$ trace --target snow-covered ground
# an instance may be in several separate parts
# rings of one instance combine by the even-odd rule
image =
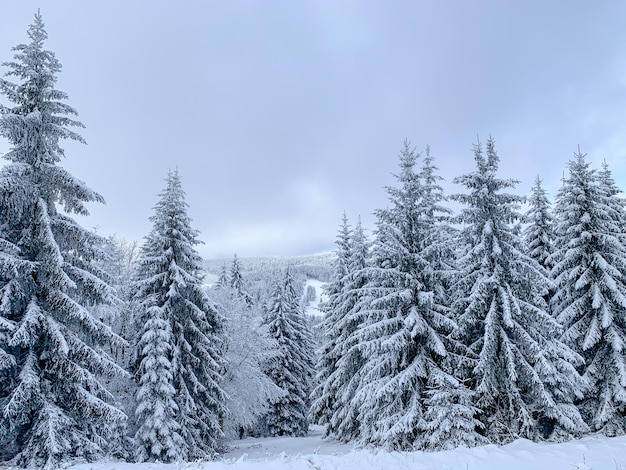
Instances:
[[[423,452],[388,452],[365,449],[354,449],[350,446],[331,441],[322,440],[322,429],[314,426],[309,436],[302,438],[249,438],[231,443],[232,450],[219,461],[205,463],[165,464],[146,463],[142,464],[106,463],[75,465],[72,470],[260,470],[396,470],[626,470],[626,437],[608,438],[601,436],[592,436],[562,444],[536,443],[525,440],[519,440],[502,447],[491,445],[471,449],[461,448],[450,451],[429,453]]]

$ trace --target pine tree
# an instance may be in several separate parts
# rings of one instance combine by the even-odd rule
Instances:
[[[609,435],[626,433],[626,356],[623,346],[626,340],[626,249],[623,243],[624,213],[605,167],[601,180],[579,151],[569,163],[569,176],[565,178],[557,196],[556,206],[558,217],[556,250],[551,260],[554,264],[552,274],[558,289],[553,300],[556,317],[565,327],[563,339],[585,358],[584,375],[590,386],[585,399],[580,402],[581,412],[591,428]]]
[[[448,353],[440,369],[434,369],[428,378],[424,400],[424,416],[419,426],[420,433],[414,446],[428,450],[440,450],[451,449],[461,446],[473,447],[488,442],[476,431],[482,428],[482,424],[475,418],[479,410],[473,406],[474,394],[461,380],[454,376],[462,361],[464,350],[463,345],[446,337]],[[420,208],[424,235],[422,255],[430,268],[422,273],[425,290],[432,291],[438,305],[450,305],[450,293],[457,271],[455,264],[457,245],[452,228],[448,225],[452,212],[444,203],[447,199],[440,184],[443,178],[436,174],[437,168],[427,146],[420,174],[421,190]]]
[[[443,204],[448,200],[440,184],[443,178],[436,173],[438,169],[434,164],[434,159],[429,152],[431,147],[427,146],[419,178],[421,187],[420,192],[419,210],[423,235],[421,243],[422,255],[429,268],[423,274],[424,290],[433,292],[435,303],[441,306],[450,304],[449,293],[451,284],[456,272],[456,256],[457,244],[453,235],[455,231],[448,225],[453,211]]]
[[[434,163],[434,158],[430,152],[430,146],[427,146],[421,169],[419,176],[421,188],[421,198],[419,202],[422,209],[422,219],[426,227],[431,230],[438,228],[438,224],[447,221],[452,212],[448,207],[443,204],[447,199],[440,183],[444,179],[436,173],[438,169]],[[434,244],[427,237],[426,242],[430,244]]]
[[[141,304],[140,323],[145,325],[138,351],[140,383],[154,384],[155,367],[162,366],[171,371],[171,381],[158,387],[164,390],[170,386],[176,391],[172,400],[165,401],[168,410],[163,411],[160,406],[151,408],[150,394],[143,392],[143,385],[137,396],[139,428],[136,436],[140,447],[138,457],[143,460],[161,460],[202,458],[213,455],[218,447],[218,440],[223,436],[221,421],[225,413],[225,396],[220,384],[225,363],[222,354],[222,319],[202,286],[201,259],[196,250],[198,232],[192,228],[179,175],[177,171],[168,173],[166,189],[161,193],[152,218],[153,228],[146,238],[138,264],[137,299]],[[161,449],[159,453],[153,453],[153,436],[159,431],[151,425],[156,422],[155,416],[162,412],[175,417],[183,443],[177,450]],[[152,349],[146,349],[145,341],[152,341]],[[155,354],[162,358],[154,363]],[[147,419],[151,413],[154,419]],[[172,444],[177,439],[172,436]]]
[[[233,260],[230,271],[230,274],[228,278],[230,283],[230,287],[235,290],[236,294],[245,301],[248,306],[252,306],[253,302],[252,296],[245,289],[243,277],[241,273],[241,266],[236,254],[235,253]]]
[[[321,425],[326,425],[333,412],[337,391],[329,379],[336,369],[337,362],[340,358],[337,354],[337,345],[341,332],[337,326],[344,312],[339,310],[348,272],[348,266],[351,254],[350,245],[351,232],[347,216],[344,211],[341,225],[337,235],[335,252],[336,256],[333,265],[331,279],[323,288],[328,299],[319,305],[320,311],[324,312],[324,319],[320,326],[323,334],[323,344],[318,352],[319,360],[316,378],[317,385],[312,392],[311,416],[315,423]],[[331,434],[331,429],[327,426],[325,434]]]
[[[176,392],[173,385],[174,368],[172,362],[173,341],[170,322],[165,309],[153,304],[146,313],[146,322],[138,346],[138,353],[141,360],[139,367],[139,387],[137,393],[138,405],[135,412],[139,426],[135,436],[138,445],[137,454],[138,461],[153,460],[167,462],[181,460],[186,457],[186,445],[181,435],[181,425],[176,421],[179,408],[174,399]]]
[[[360,383],[361,371],[364,364],[364,359],[358,347],[357,329],[360,323],[361,289],[367,284],[366,269],[368,265],[370,244],[366,237],[359,217],[351,237],[347,270],[342,291],[334,311],[337,320],[328,326],[331,334],[336,340],[331,354],[337,358],[335,369],[329,376],[327,380],[329,388],[335,391],[335,398],[328,421],[326,433],[332,435],[338,439],[345,442],[357,439],[359,435],[360,425],[357,409],[351,405]]]
[[[530,207],[526,215],[529,224],[524,231],[525,239],[529,249],[529,255],[543,267],[549,270],[553,267],[549,264],[548,260],[554,251],[554,219],[551,214],[550,203],[545,190],[542,186],[542,180],[537,176],[528,202]]]
[[[453,196],[465,206],[458,219],[466,224],[465,235],[468,244],[460,261],[461,273],[456,287],[457,297],[453,306],[458,315],[461,338],[475,359],[468,377],[477,398],[475,406],[481,410],[480,416],[488,437],[492,442],[503,443],[519,437],[539,438],[538,419],[545,418],[558,428],[557,433],[580,434],[587,429],[571,401],[581,395],[584,384],[573,367],[580,364],[581,358],[557,339],[561,327],[547,312],[543,297],[543,286],[550,284],[545,271],[538,263],[527,255],[521,239],[510,226],[521,218],[518,210],[523,198],[501,191],[515,186],[515,181],[497,178],[499,159],[494,148],[494,140],[488,139],[485,157],[479,144],[475,145],[474,153],[477,169],[473,172],[456,178],[455,182],[466,187],[470,193]]]
[[[230,280],[228,272],[225,263],[221,268],[216,284],[214,285],[218,288],[226,288],[230,286]]]
[[[602,193],[606,203],[610,205],[612,215],[614,222],[618,224],[618,234],[622,243],[626,245],[626,201],[620,195],[622,191],[616,184],[611,171],[606,161],[603,161],[601,170],[598,173],[598,180],[599,188]]]
[[[474,394],[469,391],[465,385],[451,374],[439,372],[431,375],[426,393],[424,421],[421,426],[420,447],[429,450],[439,451],[444,450],[451,450],[461,446],[470,447],[487,444],[487,440],[476,431],[483,428],[482,424],[476,417],[481,411],[474,406]]]
[[[424,416],[424,404],[429,376],[440,372],[444,360],[448,354],[445,337],[454,330],[455,324],[447,315],[447,308],[439,303],[438,290],[434,285],[433,267],[424,255],[431,231],[420,176],[413,170],[418,156],[406,141],[400,156],[400,173],[397,178],[401,188],[387,188],[392,207],[377,212],[378,222],[372,253],[372,263],[366,270],[367,284],[361,289],[363,305],[360,309],[361,326],[355,334],[355,342],[366,360],[360,374],[361,383],[351,405],[360,409],[359,418],[361,422],[360,439],[365,442],[393,449],[410,449],[416,446]]]
[[[125,342],[91,314],[86,304],[115,302],[114,293],[96,264],[102,253],[103,238],[80,227],[68,214],[88,215],[85,202],[104,202],[103,198],[62,168],[59,163],[65,155],[59,141],[66,139],[84,142],[81,136],[70,128],[83,125],[70,117],[78,113],[65,102],[67,94],[54,88],[61,65],[53,52],[43,49],[47,34],[39,12],[28,30],[29,43],[14,46],[14,60],[3,64],[9,71],[4,75],[15,77],[19,83],[0,78],[0,90],[10,103],[10,107],[0,106],[0,133],[11,145],[4,157],[8,162],[0,171],[0,339],[0,460],[11,460],[21,466],[55,468],[66,460],[74,458],[94,459],[105,451],[110,432],[125,421],[125,415],[111,404],[113,398],[98,379],[100,375],[124,375],[100,346],[108,343],[121,344]]]
[[[277,350],[267,366],[268,374],[274,382],[283,392],[279,398],[270,401],[270,409],[265,418],[265,426],[268,433],[273,436],[305,436],[308,432],[308,413],[312,379],[315,373],[313,365],[313,345],[304,314],[298,303],[299,297],[295,290],[294,280],[288,268],[282,280],[276,283],[266,315],[266,319],[270,337],[274,339],[277,345]]]

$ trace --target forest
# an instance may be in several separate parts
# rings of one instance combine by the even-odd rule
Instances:
[[[40,13],[27,31],[29,42],[15,46],[0,85],[0,136],[10,144],[0,176],[0,462],[26,468],[56,468],[67,463],[111,459],[142,462],[212,461],[225,451],[225,440],[259,436],[306,436],[311,424],[324,426],[327,437],[376,449],[437,451],[491,444],[503,445],[519,439],[561,442],[591,434],[626,435],[626,204],[607,164],[595,169],[579,149],[569,161],[553,204],[538,177],[528,198],[513,192],[517,181],[498,176],[500,159],[492,137],[474,144],[474,170],[454,178],[462,193],[445,195],[430,147],[419,153],[407,140],[400,150],[395,185],[387,187],[388,207],[376,210],[376,229],[369,235],[358,219],[340,218],[331,273],[313,262],[297,267],[262,267],[264,275],[247,279],[237,256],[221,268],[216,282],[207,286],[203,261],[197,250],[202,235],[192,225],[179,172],[170,171],[150,217],[152,228],[140,243],[102,236],[79,225],[72,216],[88,214],[87,205],[105,199],[63,168],[63,140],[83,141],[76,110],[66,103],[69,95],[55,88],[61,62],[43,45],[48,37]],[[327,279],[320,326],[303,314],[308,293],[302,291],[306,276]],[[449,201],[461,206],[457,212],[448,207]]]

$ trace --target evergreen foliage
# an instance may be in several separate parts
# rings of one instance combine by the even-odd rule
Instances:
[[[338,325],[344,313],[339,311],[341,303],[341,297],[344,293],[346,279],[348,272],[351,253],[350,239],[352,233],[349,225],[347,216],[344,211],[341,225],[336,238],[336,258],[333,263],[333,268],[331,278],[324,288],[327,299],[319,305],[320,311],[324,312],[324,319],[320,326],[323,332],[323,343],[318,352],[319,358],[316,377],[317,384],[312,393],[311,417],[315,423],[322,425],[328,424],[333,411],[337,392],[336,388],[329,379],[336,369],[337,363],[341,356],[337,352],[340,332]],[[331,428],[327,426],[326,433],[330,434]]]
[[[192,228],[178,171],[168,174],[166,188],[162,191],[151,220],[154,226],[145,240],[138,264],[138,279],[136,283],[136,299],[140,304],[139,323],[144,326],[138,350],[140,388],[137,396],[138,404],[137,417],[140,424],[136,437],[139,445],[138,456],[141,460],[161,460],[206,458],[211,456],[218,450],[218,441],[223,435],[221,422],[225,414],[225,396],[220,384],[225,364],[222,354],[222,318],[205,291],[200,273],[201,259],[195,249],[198,232]],[[172,416],[178,425],[182,446],[170,449],[155,448],[153,443],[161,430],[156,427],[156,416],[162,413]],[[150,388],[156,387],[165,394],[160,401],[151,401]],[[171,371],[171,378],[157,377],[156,366]],[[170,440],[160,442],[175,444],[179,439],[173,433]],[[170,386],[175,391],[174,396],[169,400]],[[172,425],[167,428],[173,432],[178,428]]]
[[[265,317],[270,337],[276,342],[277,348],[267,367],[267,372],[273,381],[283,392],[280,397],[270,400],[269,410],[264,419],[266,431],[271,436],[305,436],[308,432],[308,423],[309,400],[312,379],[315,374],[313,363],[314,351],[310,332],[299,302],[299,297],[295,289],[295,282],[288,268],[282,279],[276,282]]]
[[[137,457],[139,461],[152,460],[167,462],[181,460],[187,457],[185,450],[186,445],[181,435],[181,426],[176,420],[179,408],[174,398],[176,394],[173,384],[174,370],[172,359],[173,342],[170,321],[165,310],[157,305],[152,305],[145,314],[146,322],[138,346],[138,354],[141,359],[139,373],[139,386],[136,397],[138,404],[135,412],[139,426],[135,436],[137,447]]]
[[[137,333],[135,325],[135,320],[133,316],[135,312],[133,285],[134,273],[140,250],[139,243],[135,240],[130,242],[122,238],[113,237],[111,241],[114,247],[114,254],[113,285],[116,289],[117,294],[121,301],[117,308],[114,316],[111,320],[112,327],[117,334],[131,341],[135,338]],[[125,367],[129,365],[132,355],[132,351],[127,351],[126,345],[120,348],[115,348],[115,357],[117,362]]]
[[[117,365],[127,370],[132,366],[131,362],[135,357],[135,349],[129,345],[138,343],[139,328],[135,325],[134,315],[137,309],[133,297],[133,278],[136,262],[139,252],[139,243],[135,241],[129,242],[122,238],[111,236],[105,239],[102,248],[105,256],[97,263],[99,268],[106,272],[110,279],[110,284],[115,290],[118,300],[112,304],[95,303],[89,307],[95,317],[111,327],[114,332],[128,341],[122,344],[112,343],[108,344],[105,350],[113,357]],[[135,409],[135,397],[138,385],[131,374],[114,378],[106,378],[105,383],[115,398],[115,405],[129,416],[133,416]],[[109,456],[120,460],[131,461],[135,453],[134,441],[132,437],[135,431],[132,427],[132,420],[128,429],[125,424],[119,427],[109,445]]]
[[[433,291],[435,303],[441,306],[449,306],[451,285],[457,272],[456,267],[456,258],[457,244],[454,231],[448,224],[453,212],[445,204],[447,199],[440,184],[444,179],[436,173],[438,169],[434,164],[434,158],[430,153],[430,146],[427,146],[421,170],[419,174],[420,187],[419,213],[422,236],[421,247],[422,251],[421,255],[427,263],[428,269],[422,273],[425,291]]]
[[[359,409],[360,439],[364,442],[392,449],[410,449],[419,445],[420,429],[424,424],[424,405],[429,377],[441,373],[444,359],[448,356],[447,336],[456,328],[440,298],[433,267],[425,255],[430,242],[433,228],[430,222],[439,210],[434,203],[434,191],[426,198],[425,188],[414,168],[418,156],[406,141],[400,156],[400,173],[397,178],[401,188],[387,188],[391,207],[377,212],[378,222],[372,253],[372,263],[365,268],[366,285],[361,289],[361,304],[358,315],[360,325],[354,336],[354,341],[364,358],[360,373],[360,384],[351,405]]]
[[[467,377],[477,399],[475,406],[481,410],[480,417],[490,442],[503,443],[520,437],[539,438],[538,421],[543,416],[558,428],[555,437],[564,434],[580,435],[587,429],[572,401],[582,396],[584,384],[574,367],[581,364],[582,359],[559,340],[560,326],[547,312],[543,298],[544,286],[550,285],[545,270],[527,254],[521,239],[510,226],[521,218],[517,210],[523,198],[501,191],[513,187],[516,181],[497,178],[499,159],[494,148],[494,140],[488,139],[485,158],[480,143],[474,147],[476,170],[454,180],[467,188],[470,193],[453,196],[465,206],[458,219],[466,225],[464,239],[469,242],[460,261],[461,272],[456,288],[454,308],[458,315],[461,338],[471,354],[471,366]]]
[[[616,184],[607,162],[603,161],[601,169],[598,172],[598,180],[599,188],[606,204],[610,205],[611,211],[611,216],[617,225],[617,235],[622,243],[626,245],[626,200],[621,197],[622,191]]]
[[[219,273],[218,278],[215,285],[216,288],[225,288],[230,286],[230,284],[228,272],[225,264],[223,264]]]
[[[252,306],[253,302],[252,296],[249,294],[245,288],[239,260],[235,253],[233,260],[228,278],[229,284],[230,286],[241,299],[245,301],[248,306]]]
[[[554,265],[551,273],[558,288],[553,300],[556,317],[566,327],[562,339],[585,358],[583,374],[590,386],[588,392],[580,404],[582,414],[593,430],[601,431],[608,435],[622,434],[626,433],[626,355],[624,351],[626,336],[626,251],[624,244],[624,209],[606,166],[600,176],[591,167],[580,150],[569,163],[569,175],[564,179],[557,196],[556,206],[558,217],[556,233],[556,250],[551,259]]]
[[[125,239],[114,236],[108,236],[103,242],[101,249],[104,255],[97,263],[99,269],[106,273],[110,284],[115,290],[118,301],[113,304],[94,304],[89,308],[96,317],[111,327],[116,334],[136,345],[138,338],[133,315],[135,310],[133,303],[133,281],[135,270],[135,266],[139,253],[139,243],[135,241],[129,242]],[[121,345],[109,344],[109,352],[114,358],[117,364],[124,368],[128,368],[134,356],[132,348],[125,343]]]
[[[474,406],[475,396],[463,384],[452,375],[447,373],[436,372],[429,377],[428,388],[426,392],[424,422],[421,427],[420,448],[436,451],[453,449],[461,446],[470,447],[487,444],[488,440],[476,431],[483,429],[482,423],[476,418],[480,410]]]
[[[528,202],[530,207],[526,215],[528,224],[524,231],[525,240],[529,250],[529,255],[543,267],[549,270],[552,268],[548,260],[554,251],[554,220],[551,213],[550,201],[545,190],[542,186],[542,180],[537,176]]]
[[[363,358],[356,344],[355,334],[359,320],[358,312],[361,288],[365,285],[365,271],[369,258],[370,245],[365,235],[360,216],[354,230],[350,230],[347,219],[344,215],[337,239],[337,255],[331,280],[324,288],[328,299],[320,305],[320,309],[326,314],[322,326],[324,334],[324,343],[319,352],[318,385],[315,391],[311,414],[318,424],[326,424],[325,433],[345,442],[356,439],[360,428],[357,409],[351,404],[360,381],[359,372],[363,364]]]
[[[417,171],[420,155],[406,141],[399,157],[398,187],[386,187],[390,206],[377,211],[375,239],[368,242],[360,218],[353,229],[344,213],[337,235],[335,257],[320,309],[324,312],[318,371],[314,367],[313,337],[300,301],[299,282],[308,276],[328,280],[329,264],[325,256],[303,257],[268,288],[268,277],[290,261],[257,259],[259,274],[251,284],[236,254],[228,270],[224,264],[210,298],[203,284],[201,259],[196,250],[199,232],[192,228],[178,171],[170,172],[150,220],[154,224],[136,260],[137,246],[86,231],[71,216],[89,214],[85,204],[105,200],[60,166],[64,138],[84,144],[76,111],[65,102],[69,96],[55,88],[61,65],[53,53],[44,49],[47,33],[39,13],[28,30],[29,43],[15,46],[0,88],[7,104],[0,106],[0,134],[10,145],[0,172],[0,462],[31,468],[58,468],[70,460],[94,460],[105,454],[123,457],[131,439],[119,401],[134,393],[134,440],[137,460],[167,462],[214,458],[223,439],[259,432],[275,436],[305,436],[311,420],[326,427],[325,436],[395,450],[439,450],[490,443],[502,444],[518,438],[562,440],[591,431],[612,435],[626,434],[626,204],[606,162],[596,172],[578,150],[557,195],[554,215],[540,177],[536,177],[525,218],[519,212],[523,197],[506,193],[517,181],[497,177],[499,162],[493,139],[474,145],[475,170],[454,180],[468,191],[452,197],[465,207],[452,219],[429,146]],[[459,234],[449,225],[451,220],[465,226]],[[137,383],[124,383],[132,378],[123,368],[132,368]],[[123,337],[132,338],[132,360]],[[311,286],[303,299],[316,297]]]
[[[358,409],[351,405],[360,382],[360,373],[364,363],[364,359],[358,347],[356,333],[360,320],[360,294],[367,281],[366,270],[369,262],[370,246],[359,218],[350,239],[350,257],[348,261],[348,273],[344,279],[345,285],[335,312],[337,316],[336,321],[328,326],[330,335],[337,338],[333,353],[338,358],[335,369],[326,380],[335,391],[335,399],[328,422],[326,433],[330,434],[343,441],[347,441],[355,439],[359,436],[360,426],[358,415]]]
[[[70,214],[87,215],[86,202],[104,202],[103,198],[58,165],[65,154],[59,143],[63,139],[85,142],[72,128],[84,126],[73,118],[77,112],[64,102],[68,95],[54,88],[61,65],[53,53],[43,48],[47,35],[41,15],[37,14],[28,31],[29,43],[15,46],[13,61],[3,63],[9,69],[5,76],[17,78],[17,83],[0,78],[0,91],[12,106],[0,106],[0,133],[11,145],[4,157],[8,162],[0,171],[0,385],[0,460],[10,460],[21,466],[56,468],[67,460],[75,458],[93,460],[104,452],[112,432],[124,423],[126,416],[112,405],[113,397],[103,386],[98,377],[125,374],[99,346],[106,344],[124,344],[123,340],[90,313],[88,305],[115,302],[115,296],[97,262],[103,255],[101,237],[84,229],[71,218]]]

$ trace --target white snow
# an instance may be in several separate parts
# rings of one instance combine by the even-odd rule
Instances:
[[[305,284],[304,291],[305,295],[307,290],[308,286],[312,286],[315,290],[316,295],[315,299],[309,302],[305,307],[305,314],[318,317],[325,315],[318,308],[319,304],[326,299],[323,289],[326,283],[315,279],[308,278]]]
[[[301,438],[280,437],[268,438],[249,438],[230,442],[232,450],[219,461],[202,463],[166,464],[149,463],[135,464],[113,462],[75,465],[70,470],[181,470],[185,469],[204,470],[366,470],[370,469],[383,470],[552,470],[626,470],[626,436],[611,438],[600,436],[589,436],[582,439],[560,444],[536,443],[526,440],[519,440],[504,446],[489,445],[470,449],[464,448],[440,452],[390,452],[368,449],[355,449],[349,445],[340,444],[332,440],[322,440],[322,428],[313,426],[309,436]]]

